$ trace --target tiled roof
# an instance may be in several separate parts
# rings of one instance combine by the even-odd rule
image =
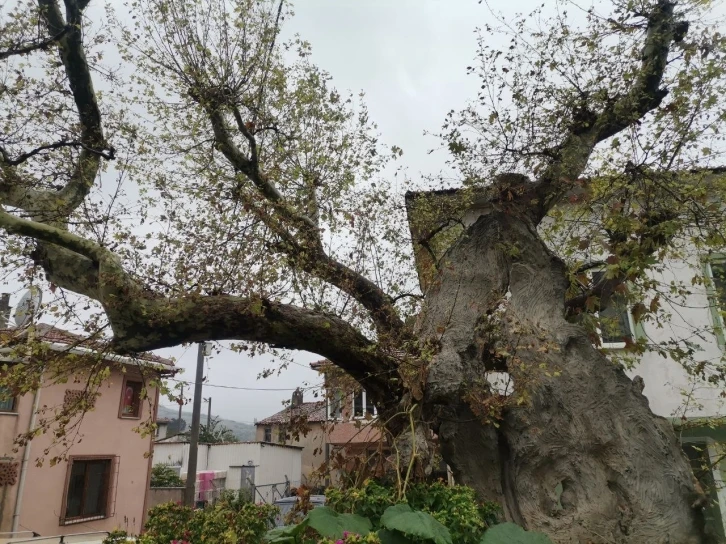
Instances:
[[[325,359],[313,362],[308,365],[314,370],[322,370],[326,367],[332,365],[332,363],[326,359]]]
[[[92,350],[104,351],[112,353],[106,340],[85,337],[53,326],[48,324],[39,323],[34,326],[34,333],[36,338],[52,343],[68,345],[70,347],[79,347]],[[14,345],[27,336],[27,329],[6,329],[0,329],[0,343],[7,346]],[[169,359],[148,352],[144,352],[128,357],[166,366],[173,367],[174,363]]]
[[[291,414],[296,418],[306,417],[308,422],[324,422],[326,419],[326,406],[325,401],[317,401],[315,402],[303,402],[300,406],[293,408],[289,407],[285,408],[277,413],[262,420],[257,422],[256,425],[271,425],[285,423],[289,422]]]

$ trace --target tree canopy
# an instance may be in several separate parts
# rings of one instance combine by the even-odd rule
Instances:
[[[691,286],[654,280],[650,272],[662,270],[669,257],[724,249],[724,171],[718,167],[723,145],[726,38],[709,19],[711,1],[615,0],[584,8],[567,0],[508,21],[484,11],[478,49],[468,71],[482,83],[467,109],[450,112],[440,131],[456,181],[432,178],[408,183],[393,177],[403,151],[383,144],[362,97],[335,88],[329,74],[311,62],[311,44],[298,37],[283,42],[279,30],[292,11],[284,0],[134,0],[108,10],[108,24],[95,24],[86,17],[89,0],[22,0],[4,8],[0,30],[0,225],[3,248],[0,264],[9,277],[47,285],[54,295],[43,312],[81,324],[89,334],[108,335],[116,352],[131,353],[198,341],[231,340],[239,350],[289,349],[310,351],[325,357],[357,379],[384,409],[398,407],[401,398],[422,399],[429,356],[438,349],[434,338],[420,338],[415,322],[426,296],[419,286],[408,225],[440,211],[423,207],[419,218],[406,217],[403,189],[458,188],[458,212],[483,196],[490,201],[524,203],[524,215],[568,268],[570,287],[562,308],[572,319],[597,313],[603,293],[616,291],[632,299],[638,319],[661,323],[681,305]],[[691,335],[658,345],[644,341],[629,347],[631,354],[656,349],[684,365],[690,373],[723,380],[722,361],[700,361]],[[507,48],[492,48],[487,38],[495,32],[509,37]],[[607,271],[594,283],[583,273],[596,265]]]
[[[98,29],[83,17],[88,1],[21,2],[5,9],[0,47],[4,73],[0,96],[4,112],[1,130],[3,265],[7,273],[50,284],[57,297],[45,310],[76,320],[79,294],[86,328],[111,330],[116,350],[132,352],[203,340],[243,340],[240,349],[285,348],[308,350],[327,357],[358,378],[391,371],[398,351],[417,351],[405,318],[418,312],[419,297],[399,186],[387,176],[400,148],[383,148],[362,98],[335,89],[329,75],[310,61],[310,45],[299,38],[281,42],[279,29],[291,12],[285,2],[140,0],[123,6],[130,19],[111,10],[107,27]],[[702,175],[719,160],[723,117],[723,35],[704,22],[709,2],[599,2],[587,12],[568,2],[506,22],[485,14],[479,49],[469,71],[482,82],[480,93],[464,111],[452,111],[440,131],[463,187],[486,187],[498,174],[518,172],[532,177],[532,218],[557,217],[557,251],[579,268],[577,250],[596,245],[609,261],[609,282],[635,281],[651,291],[659,289],[642,272],[657,265],[686,238],[699,249],[722,246],[721,182]],[[563,218],[556,207],[577,188],[586,219]],[[496,50],[486,44],[492,32],[510,36],[510,47]],[[109,70],[103,62],[116,47],[120,53],[120,67]],[[573,307],[598,294],[598,286],[572,299]]]

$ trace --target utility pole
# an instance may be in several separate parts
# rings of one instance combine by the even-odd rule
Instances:
[[[177,433],[175,434],[181,434],[182,432],[181,424],[182,418],[182,409],[184,402],[184,385],[182,382],[181,387],[181,393],[179,403],[179,411],[177,423]]]
[[[207,426],[207,433],[209,433],[211,428],[211,414],[212,398],[210,397],[206,399],[204,399],[206,403],[207,401],[208,403]]]
[[[190,437],[190,443],[186,483],[185,487],[184,502],[185,506],[195,507],[195,487],[197,471],[197,460],[202,394],[202,387],[205,353],[205,345],[203,342],[198,344],[198,352],[193,402],[193,407]]]

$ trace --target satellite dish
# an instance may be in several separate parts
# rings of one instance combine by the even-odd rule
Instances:
[[[37,286],[31,286],[24,294],[16,307],[15,311],[14,320],[17,327],[20,328],[26,326],[37,312],[40,306],[42,299],[42,292]]]

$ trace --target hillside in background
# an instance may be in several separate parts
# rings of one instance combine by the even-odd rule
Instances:
[[[220,418],[220,424],[230,429],[240,441],[255,441],[255,426],[252,424],[239,422]],[[163,406],[159,406],[158,411],[158,417],[163,418],[176,419],[178,416],[178,409],[168,408]],[[188,411],[182,411],[182,419],[186,421],[188,430],[191,423],[192,413]],[[206,424],[206,419],[207,415],[205,411],[202,415],[202,424]]]

